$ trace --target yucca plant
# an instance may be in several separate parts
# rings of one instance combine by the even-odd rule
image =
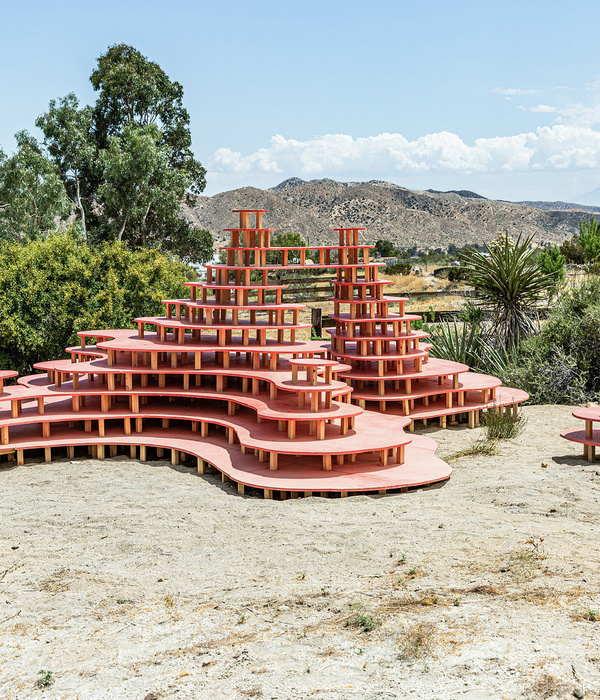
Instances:
[[[423,327],[430,335],[430,339],[433,344],[429,354],[433,357],[459,362],[467,365],[473,370],[492,374],[496,376],[503,376],[508,369],[514,364],[517,354],[516,348],[512,342],[506,346],[494,343],[489,334],[485,333],[479,323],[453,320]]]
[[[554,286],[556,282],[553,274],[545,273],[541,268],[535,252],[530,246],[532,237],[522,238],[520,234],[515,242],[507,234],[502,234],[487,247],[487,254],[472,249],[462,256],[462,263],[468,275],[469,282],[475,290],[474,296],[476,304],[493,312],[493,317],[490,332],[497,337],[505,347],[518,346],[521,340],[536,330],[536,309],[538,302],[544,298]]]

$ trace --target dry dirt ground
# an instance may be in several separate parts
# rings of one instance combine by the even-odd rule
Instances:
[[[446,485],[396,495],[266,501],[253,496],[241,497],[215,475],[197,476],[193,470],[160,462],[144,464],[123,457],[101,462],[79,459],[1,469],[0,598],[0,699],[28,698],[97,700],[291,698],[345,699],[430,698],[451,699],[599,697],[600,689],[600,555],[598,528],[600,465],[583,462],[576,446],[559,438],[560,429],[575,424],[568,407],[528,407],[525,433],[503,444],[500,455],[457,459],[453,476]],[[428,428],[444,456],[469,444],[480,431],[456,427],[444,431]],[[46,678],[55,682],[41,689],[35,683]]]

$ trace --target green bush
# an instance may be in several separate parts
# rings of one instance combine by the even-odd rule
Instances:
[[[412,266],[410,262],[402,262],[386,266],[383,270],[383,274],[396,275],[407,275],[411,274]]]
[[[575,404],[600,398],[600,278],[592,277],[560,297],[537,335],[530,338],[522,345],[518,358],[502,377],[505,382],[528,391],[533,403],[560,403]]]
[[[131,250],[124,243],[110,242],[95,249],[87,247],[68,232],[52,234],[45,239],[24,245],[16,242],[3,242],[0,247],[0,367],[26,373],[31,371],[35,362],[65,357],[65,347],[78,343],[77,331],[101,329],[134,327],[133,320],[136,316],[161,315],[164,311],[161,299],[188,297],[184,284],[192,270],[177,260],[154,249]]]

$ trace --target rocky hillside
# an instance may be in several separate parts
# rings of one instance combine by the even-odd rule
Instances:
[[[469,191],[412,191],[390,183],[378,181],[340,183],[329,179],[305,181],[295,177],[267,190],[246,187],[209,197],[198,197],[194,207],[186,210],[186,218],[197,226],[210,230],[219,245],[227,242],[222,230],[236,224],[230,210],[238,208],[258,208],[270,210],[263,223],[271,229],[300,232],[312,245],[329,243],[334,240],[333,227],[350,226],[366,227],[362,240],[373,243],[380,238],[390,239],[398,246],[418,245],[424,248],[446,247],[451,243],[462,245],[473,242],[490,242],[501,230],[513,234],[533,235],[536,242],[560,242],[577,232],[579,219],[590,215],[591,207],[546,209],[541,203],[515,203],[488,199]]]

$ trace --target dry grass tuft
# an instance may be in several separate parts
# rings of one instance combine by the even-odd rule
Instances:
[[[567,697],[571,694],[569,685],[559,679],[555,676],[545,672],[541,677],[534,682],[531,687],[531,694],[536,698],[543,700],[555,697],[560,698]]]
[[[499,451],[498,441],[481,437],[471,443],[471,445],[461,450],[443,456],[444,461],[448,462],[471,456],[490,456],[497,455]]]
[[[468,589],[468,593],[475,593],[495,596],[502,595],[506,592],[491,585],[487,584],[481,584]]]
[[[403,661],[412,661],[434,655],[435,650],[439,643],[437,636],[437,628],[433,623],[427,622],[419,622],[407,628],[402,634],[400,638],[400,650],[398,658]]]

